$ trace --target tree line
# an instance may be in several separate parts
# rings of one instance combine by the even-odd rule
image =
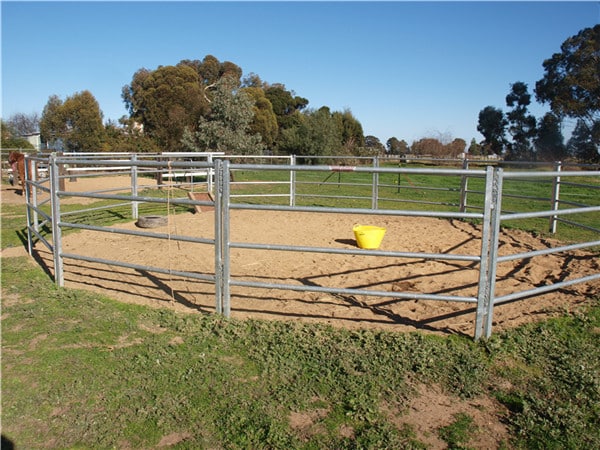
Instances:
[[[485,155],[495,154],[503,156],[505,160],[554,161],[573,158],[586,163],[600,163],[600,24],[591,28],[582,29],[578,34],[567,39],[561,46],[561,50],[543,62],[544,76],[541,80],[537,81],[534,89],[536,100],[543,104],[549,104],[551,110],[540,119],[536,119],[528,110],[531,103],[531,95],[526,84],[522,82],[514,82],[505,100],[509,109],[505,114],[499,107],[487,106],[480,111],[477,129],[485,138],[479,147],[473,146],[473,150]],[[568,119],[575,122],[571,136],[566,143],[562,131],[563,125]]]
[[[142,68],[133,75],[131,83],[123,87],[121,96],[129,114],[116,121],[103,122],[103,114],[97,101],[90,91],[78,92],[64,99],[51,95],[40,116],[19,114],[2,123],[2,147],[18,142],[19,136],[39,130],[43,141],[50,147],[68,151],[118,151],[141,152],[178,151],[220,151],[239,154],[292,154],[303,156],[353,155],[358,156],[380,154],[457,157],[466,152],[473,155],[497,155],[509,160],[555,160],[573,157],[585,162],[599,162],[600,122],[600,25],[583,30],[563,43],[561,51],[543,62],[544,77],[535,84],[536,101],[550,105],[551,111],[538,120],[528,110],[532,97],[525,82],[512,83],[506,99],[507,113],[494,106],[487,106],[480,111],[477,129],[485,139],[479,142],[472,139],[469,145],[462,138],[425,137],[411,143],[391,137],[384,146],[376,136],[364,135],[362,125],[350,110],[332,111],[326,105],[318,109],[308,108],[309,101],[280,83],[268,83],[254,73],[242,78],[242,69],[234,63],[208,55],[201,60],[182,60],[177,65],[161,66],[154,70]],[[575,120],[575,128],[566,144],[561,130],[566,120]]]

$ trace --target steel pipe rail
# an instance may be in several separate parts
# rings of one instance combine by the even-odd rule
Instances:
[[[533,212],[519,213],[501,214],[501,220],[509,220],[524,219],[546,217],[550,217],[559,214],[563,215],[568,214],[577,214],[593,212],[600,212],[600,206],[589,206],[591,207],[579,208],[564,209],[545,211],[539,211]]]
[[[590,242],[574,244],[565,246],[549,248],[545,249],[527,252],[501,256],[497,257],[497,262],[499,263],[521,259],[527,259],[538,256],[542,256],[550,254],[559,253],[586,248],[588,248],[596,246],[600,246],[600,240]]]
[[[410,299],[431,300],[470,303],[477,303],[477,297],[461,296],[452,296],[436,294],[422,294],[414,292],[406,293],[400,292],[341,288],[331,288],[320,286],[312,286],[285,284],[242,281],[231,279],[229,284],[232,286],[255,288],[263,288],[309,292],[317,292],[344,295],[358,295],[384,297],[403,299]]]
[[[140,271],[159,273],[167,275],[206,281],[212,282],[216,281],[214,275],[209,275],[192,272],[167,269],[159,267],[128,263],[100,258],[88,257],[84,255],[80,255],[71,253],[61,253],[60,257],[65,258],[93,263],[97,263],[106,265],[132,269]]]
[[[339,254],[386,257],[421,259],[426,260],[433,259],[440,260],[457,261],[478,262],[481,260],[480,256],[442,253],[427,253],[405,252],[374,250],[363,250],[337,249],[329,247],[291,246],[271,244],[252,243],[230,242],[230,248],[249,249],[280,251],[287,251],[309,253],[318,253]]]
[[[600,280],[600,273],[579,278],[555,283],[539,287],[532,289],[496,297],[494,301],[495,305],[541,294],[561,289],[578,284],[590,282],[597,280]]]

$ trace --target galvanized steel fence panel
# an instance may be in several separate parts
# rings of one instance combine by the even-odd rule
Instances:
[[[498,256],[499,232],[503,221],[527,218],[549,217],[554,225],[559,221],[571,223],[559,217],[563,215],[600,212],[600,205],[581,204],[574,208],[560,209],[559,186],[566,183],[562,178],[580,176],[599,178],[600,172],[590,171],[566,172],[558,168],[549,172],[508,172],[499,167],[488,166],[483,170],[468,169],[465,163],[462,169],[432,168],[381,167],[378,158],[363,158],[372,164],[359,166],[322,165],[318,166],[298,165],[296,157],[290,157],[286,164],[232,164],[225,155],[207,155],[204,161],[181,161],[182,154],[137,155],[131,154],[106,155],[102,154],[62,156],[53,154],[48,157],[31,156],[31,160],[48,166],[48,180],[37,180],[35,172],[27,175],[27,214],[28,247],[31,254],[34,240],[39,239],[53,252],[55,280],[61,287],[64,283],[64,258],[72,259],[198,279],[215,284],[215,312],[229,316],[231,309],[230,287],[241,287],[320,292],[345,295],[359,295],[476,303],[474,339],[491,336],[494,305],[515,299],[533,296],[575,284],[600,280],[600,273],[502,296],[495,295],[497,265],[508,261],[599,246],[599,240],[506,256]],[[481,220],[482,234],[480,252],[474,255],[339,249],[310,246],[299,246],[235,242],[231,240],[231,214],[233,210],[277,211],[427,217]],[[456,260],[479,263],[479,277],[477,296],[458,296],[431,294],[269,283],[232,278],[230,250],[235,248],[266,251],[305,252],[362,255],[433,260]],[[138,178],[140,174],[173,172],[190,173],[202,170],[207,174],[206,185],[214,197],[214,239],[143,231],[118,229],[63,220],[71,214],[61,211],[61,198],[76,197],[120,201],[119,205],[131,205],[131,219],[138,219],[138,206],[143,203],[169,203],[191,206],[208,205],[213,203],[182,198],[164,199],[139,195]],[[214,274],[204,274],[122,262],[63,252],[62,245],[62,228],[70,228],[199,243],[214,247]],[[460,200],[455,211],[421,211],[379,208],[380,187],[390,187],[380,183],[380,174],[420,174],[441,175],[460,178],[460,189],[447,189],[457,193]],[[371,180],[371,208],[339,208],[297,205],[297,175],[306,171],[332,174],[346,172],[370,174]],[[244,197],[231,194],[232,173],[239,170],[250,171],[289,171],[289,205],[234,203],[234,199]],[[554,178],[552,198],[547,198],[551,209],[544,211],[522,212],[502,212],[503,184],[506,179],[541,179]],[[73,175],[64,170],[65,165],[78,167],[79,172],[90,176],[108,173],[126,173],[132,178],[129,193],[113,194],[110,190],[90,192],[68,192],[61,181]],[[47,215],[40,209],[44,202],[38,202],[37,191],[50,193],[51,215]],[[485,185],[484,191],[469,191],[468,178],[483,178]],[[44,218],[43,224],[51,223],[52,243],[40,231],[39,215]],[[483,195],[481,206],[467,205],[467,193]],[[597,227],[576,224],[599,234]],[[103,208],[82,209],[76,212],[90,211]]]

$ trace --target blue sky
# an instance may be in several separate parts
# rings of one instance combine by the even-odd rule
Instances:
[[[513,82],[524,81],[532,94],[536,81],[543,77],[543,61],[559,51],[565,39],[600,22],[600,2],[339,2],[139,2],[28,2],[2,1],[2,118],[18,113],[41,113],[51,94],[63,98],[88,89],[98,101],[105,120],[116,120],[127,113],[121,98],[121,90],[140,68],[155,69],[161,65],[173,65],[184,59],[201,59],[210,54],[222,61],[230,61],[241,67],[245,75],[253,72],[269,83],[281,83],[309,101],[309,108],[328,106],[335,111],[349,109],[362,124],[365,135],[376,135],[384,144],[391,136],[409,142],[425,137],[483,139],[476,129],[479,111],[489,105],[506,110],[505,99]],[[534,102],[529,110],[540,118],[548,108]]]

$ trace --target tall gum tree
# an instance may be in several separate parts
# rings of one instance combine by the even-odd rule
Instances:
[[[532,141],[536,134],[536,118],[528,112],[528,107],[531,102],[531,95],[529,94],[527,85],[522,82],[516,82],[511,85],[511,91],[506,97],[506,106],[513,108],[505,114],[508,121],[508,130],[512,138],[512,142],[508,143],[508,148],[505,159],[510,160],[522,160],[529,161],[537,159]]]
[[[122,90],[122,97],[129,112],[130,118],[143,126],[144,133],[151,137],[164,151],[183,149],[181,141],[185,129],[195,131],[199,118],[210,114],[212,98],[217,81],[225,77],[232,81],[235,86],[239,86],[242,71],[236,64],[227,61],[221,62],[214,56],[208,55],[202,60],[183,60],[174,66],[159,66],[156,70],[140,69],[134,74],[131,84],[124,86]]]
[[[199,117],[208,111],[208,103],[198,73],[193,67],[183,64],[175,66],[162,66],[153,71],[141,69],[135,73],[131,84],[123,87],[122,96],[132,119],[143,125],[144,132],[151,136],[164,151],[175,151],[181,148],[180,142],[185,128],[194,127]]]
[[[549,104],[553,113],[560,118],[568,117],[576,120],[580,128],[579,133],[588,132],[592,143],[596,146],[597,151],[600,144],[600,24],[590,28],[585,28],[575,35],[565,40],[561,46],[561,51],[554,54],[548,59],[543,62],[544,72],[544,77],[536,83],[535,91],[536,99],[540,102]]]
[[[40,131],[46,142],[52,145],[60,143],[65,151],[98,151],[102,149],[105,133],[102,117],[103,115],[97,101],[90,91],[85,90],[74,94],[66,99],[64,103],[56,96],[51,96],[43,111],[40,123]]]
[[[268,148],[272,148],[278,135],[279,130],[277,123],[277,119],[273,111],[272,105],[266,96],[263,88],[253,86],[241,89],[252,98],[254,102],[253,110],[254,114],[250,127],[250,132],[260,134],[263,142]]]
[[[499,109],[492,106],[487,106],[479,112],[477,131],[481,133],[484,137],[484,140],[480,144],[484,155],[494,154],[499,155],[503,153],[504,147],[506,141],[505,137],[507,121],[502,110]]]
[[[560,121],[558,117],[549,111],[539,122],[537,129],[537,134],[534,143],[538,160],[549,161],[559,161],[568,156],[566,147],[564,143],[564,138],[560,128]]]
[[[250,127],[254,114],[252,97],[241,89],[236,88],[234,79],[227,77],[223,77],[215,84],[210,115],[199,117],[197,131],[185,130],[182,139],[182,145],[189,151],[216,151],[231,154],[260,154],[265,150],[259,133],[253,133]]]

